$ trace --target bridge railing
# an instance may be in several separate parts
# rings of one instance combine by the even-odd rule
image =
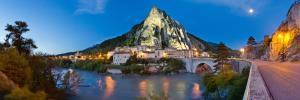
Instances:
[[[250,61],[249,61],[251,64],[251,66],[248,79],[246,87],[243,98],[243,100],[272,100],[272,97],[271,97],[269,92],[261,75],[258,69],[256,64]]]

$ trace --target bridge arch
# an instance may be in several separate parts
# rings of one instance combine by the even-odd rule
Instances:
[[[210,66],[208,67],[213,70],[214,70],[214,67],[213,66],[217,64],[213,61],[215,60],[211,58],[183,58],[185,59],[181,59],[184,63],[185,61],[185,67],[188,73],[189,72],[195,73],[198,65],[202,63],[204,63]]]
[[[210,65],[209,65],[205,63],[201,63],[197,65],[196,68],[195,73],[200,73],[211,72],[214,70],[212,69],[211,69]]]

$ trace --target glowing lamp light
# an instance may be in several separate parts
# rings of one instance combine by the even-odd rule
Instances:
[[[243,49],[242,47],[240,50],[241,53],[244,53],[245,51],[244,47]]]
[[[282,34],[279,34],[278,37],[280,39],[283,37]]]
[[[168,54],[167,53],[163,53],[163,57],[167,57]]]

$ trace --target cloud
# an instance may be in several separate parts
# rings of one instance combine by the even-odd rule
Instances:
[[[78,7],[76,11],[74,12],[77,13],[82,13],[95,14],[99,14],[104,13],[106,2],[106,0],[79,0],[78,3]]]
[[[234,10],[239,10],[248,11],[250,9],[258,9],[264,6],[269,0],[191,0],[194,2],[198,3],[202,3],[211,4],[219,6],[224,6]]]

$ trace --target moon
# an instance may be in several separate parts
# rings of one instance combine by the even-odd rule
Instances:
[[[253,14],[254,13],[254,9],[250,8],[248,11],[249,14]]]

